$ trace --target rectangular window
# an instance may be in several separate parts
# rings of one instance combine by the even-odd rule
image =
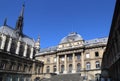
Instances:
[[[72,59],[72,55],[68,55],[69,61],[73,60]]]
[[[99,56],[99,52],[95,52],[95,57],[98,57]]]
[[[86,55],[86,58],[90,58],[90,54],[88,52]]]
[[[47,63],[50,63],[50,58],[47,58]]]
[[[81,53],[77,54],[76,53],[77,59],[78,60],[82,59],[81,58]]]

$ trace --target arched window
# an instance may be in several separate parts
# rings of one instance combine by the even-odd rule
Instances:
[[[80,72],[81,68],[81,64],[79,62],[77,65],[77,72]]]
[[[96,68],[100,68],[100,62],[98,61],[96,61]]]
[[[56,72],[56,65],[53,66],[53,71]]]
[[[86,70],[90,70],[91,67],[90,62],[87,62],[86,65]]]
[[[50,71],[50,67],[48,65],[46,68],[46,73],[49,73]]]
[[[17,43],[17,42],[14,38],[12,41],[10,52],[11,50],[11,53],[14,53],[12,54],[16,53]]]
[[[29,45],[27,49],[27,53],[26,57],[29,58],[30,58],[30,55],[31,51],[30,46]]]
[[[72,64],[70,64],[69,67],[69,71],[71,74],[72,70]]]
[[[65,72],[64,71],[64,65],[61,65],[61,73]]]
[[[24,50],[24,43],[21,42],[19,51],[19,55],[22,56],[23,56]]]

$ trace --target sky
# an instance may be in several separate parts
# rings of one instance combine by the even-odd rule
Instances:
[[[41,48],[47,48],[45,47],[55,46],[59,44],[62,38],[66,36],[70,33],[72,32],[76,32],[81,35],[84,40],[88,40],[98,38],[104,37],[108,37],[111,25],[113,15],[114,11],[115,3],[116,0],[0,0],[0,26],[2,26],[4,22],[4,20],[7,16],[8,22],[7,20],[7,25],[11,26],[11,27],[15,28],[16,22],[20,13],[22,6],[23,3],[25,3],[24,19],[24,23],[23,32],[27,35],[35,40],[37,40],[37,38],[40,34],[40,42]]]

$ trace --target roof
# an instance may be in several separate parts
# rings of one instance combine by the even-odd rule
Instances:
[[[91,46],[102,45],[106,45],[108,40],[108,37],[104,37],[102,38],[98,38],[90,40],[85,40],[83,45],[86,46],[84,47]],[[54,53],[58,51],[57,48],[59,46],[50,46],[52,47],[45,48],[41,48],[39,53],[35,55],[37,56],[38,55],[42,55],[47,54]],[[64,48],[63,47],[63,49],[64,49]]]
[[[4,33],[3,34],[11,36],[13,38],[19,39],[17,38],[19,38],[14,28],[11,27],[7,25],[5,26],[1,26],[0,29],[0,33]],[[31,38],[25,35],[24,34],[21,38],[21,41],[25,42],[29,45],[30,45],[34,46],[34,40]]]
[[[84,39],[80,36],[82,35],[80,35],[75,32],[72,32],[70,33],[61,40],[60,44],[65,43],[72,42],[75,41],[82,40]]]

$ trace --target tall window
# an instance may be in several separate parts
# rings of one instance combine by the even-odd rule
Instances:
[[[96,68],[100,68],[100,62],[98,61],[96,61]]]
[[[64,56],[61,56],[61,61],[64,61]]]
[[[90,54],[88,52],[86,55],[86,58],[90,58]]]
[[[53,66],[53,71],[56,72],[56,66],[57,65]]]
[[[46,68],[46,73],[49,73],[50,71],[50,67],[48,65]]]
[[[24,44],[21,42],[19,53],[20,56],[23,56],[24,50]]]
[[[16,52],[17,44],[16,40],[13,39],[12,42],[10,50],[12,54],[13,53],[14,54]]]
[[[69,67],[69,71],[71,74],[72,70],[72,64],[70,64]]]
[[[12,62],[9,68],[9,70],[14,70],[14,65],[16,64]]]
[[[81,56],[81,52],[80,54],[76,54],[77,58],[77,60],[80,60]]]
[[[95,57],[98,57],[99,56],[99,52],[95,52]]]
[[[64,65],[61,65],[61,73],[65,72],[64,71]]]
[[[68,55],[69,61],[72,61],[72,55]]]
[[[0,69],[5,69],[5,67],[6,63],[2,61],[0,63]]]
[[[90,70],[91,67],[90,62],[87,62],[86,65],[86,70]]]
[[[26,57],[29,58],[30,58],[31,49],[29,45],[27,49],[27,53]]]
[[[77,72],[80,72],[81,68],[81,66],[79,62],[77,65]]]

